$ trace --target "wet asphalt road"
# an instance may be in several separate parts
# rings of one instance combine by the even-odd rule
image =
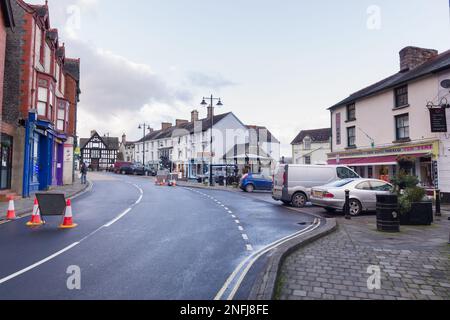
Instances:
[[[0,300],[9,299],[127,299],[210,300],[214,298],[234,269],[248,256],[277,240],[302,230],[312,223],[314,217],[287,209],[276,203],[261,201],[260,197],[271,197],[266,195],[247,196],[239,193],[183,188],[157,187],[147,178],[97,174],[91,175],[93,189],[73,201],[73,211],[78,228],[64,231],[56,229],[61,218],[52,217],[47,219],[47,226],[31,230],[25,226],[27,218],[0,225]],[[69,290],[66,283],[69,276],[66,272],[69,266],[78,266],[81,271],[81,290]],[[246,281],[236,297],[245,299],[251,287],[251,281]],[[253,280],[258,268],[246,277]]]

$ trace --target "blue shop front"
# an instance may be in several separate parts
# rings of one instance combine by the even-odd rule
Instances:
[[[62,185],[63,153],[59,150],[64,147],[65,135],[61,135],[56,132],[52,123],[48,121],[39,119],[35,112],[30,112],[26,125],[25,150],[24,157],[23,191],[22,197],[28,197],[35,192],[48,190],[51,185]]]

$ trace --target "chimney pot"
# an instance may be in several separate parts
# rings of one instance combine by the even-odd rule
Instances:
[[[400,56],[400,65],[401,71],[407,71],[412,70],[418,67],[432,58],[436,57],[438,55],[438,51],[433,49],[429,49],[409,46],[401,50],[399,54]]]
[[[199,112],[197,110],[193,110],[191,113],[191,122],[194,123],[199,120]]]
[[[167,122],[163,123],[162,124],[162,130],[166,130],[172,127],[172,124]]]

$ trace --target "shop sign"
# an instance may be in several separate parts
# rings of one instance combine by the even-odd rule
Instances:
[[[430,108],[429,111],[430,111],[431,131],[434,133],[446,133],[448,132],[446,115],[446,109],[444,108]]]
[[[395,147],[384,149],[380,149],[364,151],[348,153],[339,155],[340,157],[344,156],[347,158],[351,157],[366,156],[389,155],[395,154],[393,155],[405,154],[405,155],[413,153],[427,153],[433,151],[434,145],[432,144],[428,144],[424,145],[409,146],[401,147]]]
[[[436,161],[432,161],[432,166],[433,182],[435,189],[438,189],[439,187],[439,177],[438,162]]]

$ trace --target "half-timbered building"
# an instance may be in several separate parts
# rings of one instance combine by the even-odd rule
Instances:
[[[90,138],[80,140],[81,159],[91,170],[96,171],[105,170],[109,168],[114,165],[117,160],[119,149],[119,138],[115,137],[111,137],[101,136],[95,131],[93,131]]]

